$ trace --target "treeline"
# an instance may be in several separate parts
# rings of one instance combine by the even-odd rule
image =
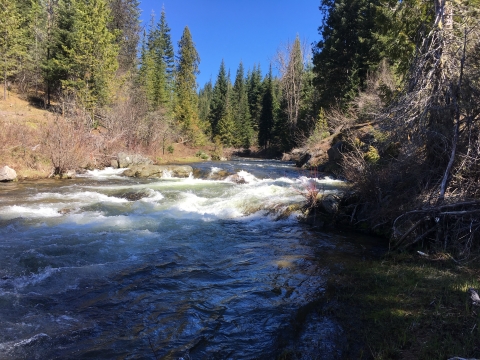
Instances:
[[[207,140],[198,115],[198,101],[196,77],[200,60],[188,27],[184,29],[175,54],[164,9],[157,24],[153,15],[147,31],[141,31],[139,2],[135,0],[27,0],[0,1],[2,20],[0,24],[0,67],[4,90],[3,97],[6,98],[8,89],[13,88],[33,101],[75,122],[74,128],[95,129],[99,127],[108,131],[111,138],[129,148],[143,147],[147,151],[155,152],[160,146],[164,152],[166,144],[177,141],[197,145]]]
[[[1,71],[4,82],[4,95],[10,83],[14,83],[22,94],[33,90],[35,95],[44,97],[46,107],[53,101],[68,99],[76,105],[93,112],[98,108],[111,103],[115,95],[115,91],[123,76],[135,68],[139,25],[139,11],[137,2],[129,0],[96,0],[90,1],[68,0],[25,0],[7,1],[1,0],[2,14],[0,52],[2,59]]]
[[[230,74],[222,60],[215,83],[208,82],[199,92],[199,111],[201,120],[206,124],[207,134],[213,139],[227,146],[233,146],[237,148],[248,148],[255,146],[275,152],[285,152],[290,150],[294,147],[302,145],[315,122],[318,112],[317,102],[315,98],[317,92],[312,81],[314,76],[312,64],[306,61],[307,56],[297,35],[294,42],[286,45],[284,49],[278,50],[275,59],[270,67],[268,74],[264,78],[260,65],[256,65],[245,73],[243,63],[239,63],[232,85]],[[273,76],[272,65],[278,70],[279,76]]]
[[[106,127],[112,138],[121,139],[127,147],[165,148],[167,143],[180,142],[195,146],[212,142],[220,146],[247,148],[255,146],[280,152],[302,144],[315,124],[319,109],[316,102],[317,91],[313,83],[313,65],[305,60],[308,56],[298,37],[277,53],[275,66],[279,73],[278,77],[272,75],[272,70],[264,77],[259,65],[247,70],[239,63],[233,85],[223,60],[215,84],[207,83],[199,91],[196,80],[201,60],[187,26],[184,30],[175,52],[164,8],[157,20],[153,14],[145,29],[141,28],[139,2],[135,0],[0,0],[2,12],[0,51],[2,59],[0,67],[4,85],[4,99],[8,89],[13,87],[23,94],[66,117],[74,117],[88,128]]]

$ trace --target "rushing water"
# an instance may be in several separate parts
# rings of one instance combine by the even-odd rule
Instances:
[[[0,359],[229,359],[269,358],[277,354],[279,343],[299,309],[316,300],[323,289],[325,269],[318,260],[319,249],[336,246],[334,238],[314,232],[297,221],[296,214],[284,211],[290,206],[304,202],[301,192],[313,184],[324,191],[333,191],[341,183],[326,179],[309,178],[285,162],[244,160],[220,163],[203,163],[195,166],[203,178],[176,179],[166,175],[161,179],[142,180],[123,177],[120,170],[92,171],[74,180],[25,182],[0,185]],[[231,176],[221,180],[212,180],[221,169],[237,175],[236,183]],[[325,319],[316,319],[317,332],[324,332],[332,325]]]

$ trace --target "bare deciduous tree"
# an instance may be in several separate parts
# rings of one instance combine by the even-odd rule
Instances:
[[[283,48],[278,50],[275,57],[275,63],[281,77],[282,91],[283,98],[286,103],[286,109],[288,121],[292,130],[295,131],[300,114],[301,105],[302,83],[304,68],[306,61],[303,54],[307,54],[306,47],[301,45],[299,37],[297,36],[293,44],[288,42]]]

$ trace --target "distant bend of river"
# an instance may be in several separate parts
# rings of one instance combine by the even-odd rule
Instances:
[[[246,159],[231,162],[195,164],[203,178],[174,179],[167,172],[162,179],[139,179],[120,176],[122,170],[109,169],[92,171],[74,180],[62,181],[51,180],[0,184],[0,359],[266,359],[275,357],[299,309],[316,300],[323,290],[328,267],[321,262],[321,253],[339,246],[345,239],[312,230],[297,221],[295,213],[279,217],[290,205],[304,203],[303,191],[313,184],[324,192],[335,192],[341,183],[334,180],[312,178],[286,162]],[[297,336],[316,339],[326,351],[318,358],[330,358],[335,351],[327,331],[339,331],[328,319],[316,319],[317,326]],[[221,169],[245,179],[242,184],[229,180],[212,180]]]

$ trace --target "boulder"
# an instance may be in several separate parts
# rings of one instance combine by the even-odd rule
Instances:
[[[76,176],[76,170],[67,170],[62,176],[62,178],[70,179],[74,179]]]
[[[154,164],[152,160],[139,154],[134,154],[120,153],[117,155],[118,159],[118,167],[121,168],[128,168],[132,166],[133,165],[149,165]]]
[[[192,166],[184,165],[136,165],[130,166],[127,170],[123,172],[123,175],[131,177],[150,178],[160,178],[169,173],[174,177],[178,177],[182,178],[189,177],[193,170]]]
[[[17,177],[16,171],[7,166],[5,166],[0,168],[0,181],[4,182],[9,181],[14,181]]]
[[[316,197],[316,201],[318,205],[318,207],[324,210],[327,214],[331,214],[332,215],[338,212],[339,209],[340,199],[338,196],[332,194],[324,195],[322,193],[318,193]]]
[[[341,160],[342,159],[342,155],[343,145],[344,145],[343,141],[339,141],[333,145],[327,152],[328,156],[330,162],[336,162]]]
[[[237,174],[235,174],[228,177],[226,178],[229,180],[235,183],[240,184],[244,184],[246,183],[245,179]]]

